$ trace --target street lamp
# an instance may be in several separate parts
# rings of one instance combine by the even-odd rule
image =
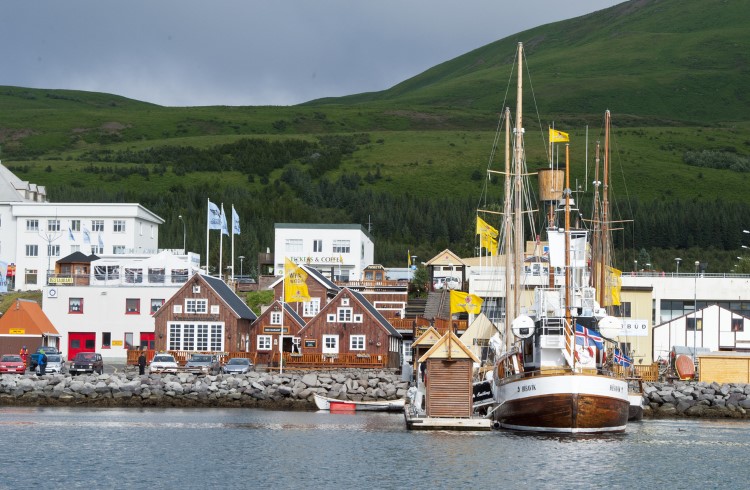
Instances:
[[[634,260],[634,270],[637,274],[638,270],[638,261],[636,260]]]
[[[678,258],[673,259],[676,261],[676,274],[679,275],[679,266],[682,259],[678,257]]]
[[[694,334],[693,357],[694,365],[696,361],[697,339],[697,329],[698,325],[697,318],[697,284],[698,270],[700,263],[699,261],[695,261],[695,266],[694,289]]]
[[[182,222],[183,226],[183,253],[186,254],[186,224],[184,220],[182,215],[179,215],[178,218]]]
[[[243,261],[245,257],[243,256],[238,256],[239,260],[240,258],[241,266],[241,272],[240,277],[242,277],[243,273]]]

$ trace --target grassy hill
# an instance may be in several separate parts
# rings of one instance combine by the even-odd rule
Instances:
[[[74,91],[0,87],[0,159],[21,178],[46,186],[53,201],[125,201],[142,203],[167,220],[160,237],[162,247],[181,247],[183,226],[176,218],[179,213],[188,219],[189,248],[202,252],[205,198],[235,205],[246,229],[235,248],[248,257],[272,244],[273,222],[354,222],[372,226],[379,262],[401,266],[407,249],[425,259],[447,247],[469,255],[473,250],[472,222],[479,199],[500,200],[501,186],[492,186],[484,198],[486,168],[502,164],[490,156],[499,111],[516,102],[504,94],[512,77],[516,42],[524,41],[527,67],[525,120],[528,158],[532,169],[546,165],[544,134],[550,124],[571,133],[572,174],[583,190],[590,188],[595,140],[601,139],[603,110],[613,110],[613,194],[621,216],[650,222],[626,229],[620,239],[620,261],[626,265],[645,249],[660,268],[669,269],[677,252],[687,263],[711,253],[714,270],[730,270],[743,238],[741,230],[750,228],[748,189],[750,142],[749,102],[750,0],[645,0],[629,2],[588,15],[527,30],[457,57],[382,92],[311,101],[294,107],[162,107],[112,95]],[[725,167],[687,165],[685,156],[708,151],[733,160]],[[665,224],[651,219],[657,209],[681,217]],[[246,139],[268,142],[248,151]],[[693,206],[708,214],[699,220]],[[710,213],[728,215],[713,220]]]

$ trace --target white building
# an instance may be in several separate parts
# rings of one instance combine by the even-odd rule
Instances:
[[[46,276],[57,260],[77,251],[87,254],[107,255],[118,254],[156,254],[158,246],[158,227],[164,220],[139,204],[125,203],[47,203],[45,189],[18,179],[0,164],[0,266],[15,265],[15,279],[12,288],[19,290],[39,289],[46,284]]]
[[[274,254],[276,274],[281,277],[284,273],[284,259],[288,258],[296,264],[304,264],[315,268],[330,279],[343,282],[360,280],[363,269],[374,262],[374,245],[371,235],[359,224],[300,224],[276,223]]]
[[[154,348],[154,313],[183,286],[186,281],[199,270],[200,257],[196,254],[172,255],[169,251],[150,256],[111,256],[91,261],[86,277],[65,272],[53,275],[50,282],[56,284],[43,287],[43,310],[60,334],[60,348],[69,359],[80,351],[100,351],[105,361],[126,362],[128,349],[141,347]],[[81,264],[74,257],[70,263]],[[60,268],[66,270],[72,270],[68,267]]]

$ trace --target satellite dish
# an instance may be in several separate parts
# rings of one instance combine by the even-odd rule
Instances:
[[[515,336],[521,339],[525,339],[530,337],[533,335],[535,327],[534,322],[529,316],[525,315],[519,315],[516,319],[512,321],[511,326],[512,331]]]
[[[621,320],[613,316],[606,316],[598,321],[598,326],[600,333],[606,337],[612,338],[620,335],[622,328],[622,324]]]

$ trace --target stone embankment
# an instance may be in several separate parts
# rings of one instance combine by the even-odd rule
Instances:
[[[71,376],[58,374],[41,376],[27,375],[22,376],[10,375],[0,377],[0,405],[59,405],[180,407],[203,406],[229,406],[295,409],[315,409],[313,393],[345,400],[379,400],[403,398],[409,386],[392,370],[342,370],[337,372],[277,373],[253,372],[243,375],[196,375],[188,373],[145,375],[141,376],[131,371],[112,374]]]
[[[644,384],[643,404],[645,417],[694,417],[717,418],[750,418],[750,384],[727,384],[696,382],[675,382],[673,383],[652,383]]]

